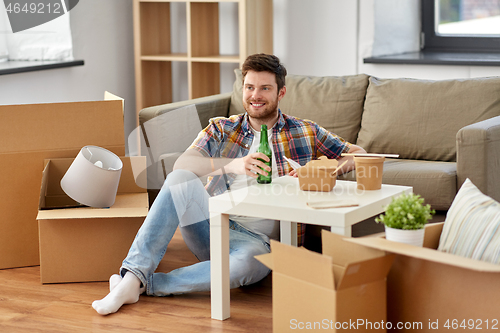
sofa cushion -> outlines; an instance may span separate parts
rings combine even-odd
[[[420,195],[425,199],[425,203],[431,205],[433,209],[440,210],[447,210],[453,201],[457,191],[457,183],[456,162],[439,162],[416,160],[392,159],[386,159],[383,171],[383,184],[387,184],[409,186],[413,186],[413,192]],[[355,180],[355,172],[352,172],[342,176],[341,179],[351,180]]]
[[[469,258],[500,264],[500,203],[485,195],[468,179],[467,179],[460,189],[450,209],[447,214],[441,235],[438,250]]]
[[[350,142],[355,143],[360,126],[364,100],[368,83],[368,76],[364,74],[358,75],[337,77],[333,76],[325,77],[320,77],[296,75],[287,75],[286,80],[287,91],[279,106],[282,112],[296,117],[315,121],[321,126]],[[230,107],[230,115],[238,114],[245,112],[242,102],[242,77],[241,70],[235,69],[236,79],[234,83]]]
[[[401,158],[433,160],[438,161],[456,161],[456,133],[464,126],[500,115],[500,77],[481,78],[437,81],[408,79],[379,79],[375,77],[370,77],[367,92],[362,121],[357,143],[371,153],[398,153]]]

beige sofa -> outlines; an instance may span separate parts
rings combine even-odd
[[[350,142],[361,146],[371,153],[383,153],[400,154],[400,159],[387,159],[384,165],[383,183],[412,186],[415,193],[420,194],[435,210],[448,210],[460,186],[466,178],[470,178],[479,189],[496,200],[500,200],[500,77],[436,81],[409,79],[383,79],[361,74],[352,76],[332,77],[314,77],[291,75],[286,78],[287,93],[279,105],[283,113],[312,120]],[[138,116],[143,129],[146,122],[187,105],[195,104],[201,127],[205,127],[211,117],[231,115],[244,112],[242,104],[241,72],[237,69],[233,92],[143,109]],[[148,172],[150,183],[160,184],[171,168],[174,159],[167,160],[164,156],[173,156],[166,146],[167,155],[157,149],[154,154],[148,152],[151,168]],[[355,172],[342,176],[346,179],[355,179]],[[186,143],[195,138],[191,134]]]

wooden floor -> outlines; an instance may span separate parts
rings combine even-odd
[[[98,315],[91,306],[92,301],[103,298],[108,292],[108,282],[59,284],[41,285],[39,275],[39,266],[23,268],[0,270],[0,332],[65,332],[229,332],[272,332],[271,276],[252,286],[231,290],[231,318],[224,321],[211,320],[210,315],[210,296],[208,292],[166,297],[141,296],[138,303],[124,306],[117,313],[106,316]],[[197,261],[184,244],[178,231],[167,250],[169,261],[163,260],[158,270],[168,271]]]

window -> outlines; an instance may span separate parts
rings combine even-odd
[[[6,7],[0,4],[0,28],[2,32],[0,35],[0,57],[10,60],[29,60],[36,61],[53,60],[64,61],[73,60],[72,47],[72,42],[69,13],[65,14],[45,23],[38,25],[26,30],[13,33],[11,28],[12,24],[9,20]]]
[[[500,0],[422,0],[422,41],[423,51],[476,52],[500,52]]]
[[[35,7],[20,7],[21,2],[5,1],[0,3],[0,75],[11,74],[49,69],[84,65],[83,60],[74,60],[71,31],[68,11],[77,4],[79,0],[60,0],[61,7],[68,8],[59,16],[48,18],[44,16],[45,21],[27,20],[25,16],[21,22],[17,16],[8,17],[8,13],[21,14],[27,12],[29,8],[34,9],[51,4],[58,3],[58,1],[52,3],[39,1]],[[18,31],[13,33],[15,29],[10,19],[16,19]],[[38,14],[36,10],[30,13]]]

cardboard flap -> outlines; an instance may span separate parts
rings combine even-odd
[[[135,193],[140,192],[145,193],[147,192],[146,177],[146,173],[141,171],[146,169],[147,162],[145,156],[131,156],[129,157],[120,157],[123,162],[123,167],[121,177],[124,181],[120,181],[119,186],[117,192],[121,194],[130,193]]]
[[[0,131],[4,139],[0,143],[0,153],[67,150],[78,149],[86,145],[97,145],[115,151],[124,151],[123,114],[122,101],[114,100],[109,101],[34,104],[28,105],[0,105],[0,116],[2,120],[0,124]]]
[[[271,243],[271,252],[273,256],[273,271],[278,272],[303,281],[315,284],[328,289],[334,289],[334,279],[332,271],[332,258],[327,256],[310,251],[303,248],[299,248],[288,245],[272,240]]]
[[[131,167],[130,172],[127,165],[126,171],[122,169],[122,175],[123,172],[132,173],[132,175],[135,180],[135,185],[143,189],[144,192],[146,192],[148,187],[147,184],[147,160],[142,156],[129,156],[130,166]],[[137,187],[132,187],[132,191],[138,191]],[[119,188],[118,191],[125,190]]]
[[[39,200],[39,204],[38,208],[46,206],[45,205],[45,200],[47,191],[47,187],[48,171],[49,165],[48,167],[49,162],[47,161],[45,161],[44,166],[44,168],[42,176],[42,183],[40,191]]]
[[[335,286],[334,286],[336,291],[338,289],[338,285],[342,278],[345,272],[345,268],[344,266],[336,265],[334,262],[332,265],[332,271],[333,273]]]
[[[425,227],[425,231],[424,242],[423,247],[434,249],[438,249],[441,234],[444,224],[444,222],[441,222],[437,223],[427,224]]]
[[[492,272],[500,272],[500,265],[497,265],[485,262],[462,257],[451,254],[438,251],[433,249],[417,247],[411,245],[389,241],[383,238],[353,238],[351,239],[345,240],[372,248],[382,250],[393,253],[430,261],[477,271]]]
[[[272,253],[267,253],[269,254],[266,254],[254,256],[257,260],[264,264],[264,265],[272,270],[273,268],[273,257]]]
[[[351,263],[381,257],[385,255],[385,252],[357,244],[345,242],[344,239],[349,238],[331,232],[326,230],[322,230],[322,254],[332,257],[334,263],[344,267]]]
[[[136,193],[134,194],[120,194],[116,196],[115,203],[109,208],[94,208],[85,206],[78,208],[68,208],[58,209],[40,210],[37,216],[37,220],[54,219],[74,219],[97,218],[133,217],[145,217],[148,212],[148,197],[147,193]]]
[[[104,100],[106,101],[110,101],[114,100],[121,101],[122,107],[122,113],[124,116],[124,98],[122,98],[107,91],[105,91],[104,96]]]
[[[361,262],[354,262],[347,265],[343,276],[339,282],[337,288],[337,290],[345,289],[351,287],[365,284],[381,280],[386,278],[392,265],[395,255],[386,255],[386,256],[363,261]]]

